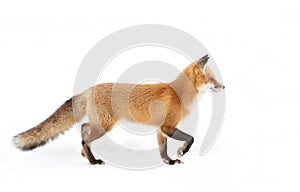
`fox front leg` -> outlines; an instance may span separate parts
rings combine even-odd
[[[185,133],[180,130],[176,128],[164,127],[162,127],[162,129],[163,133],[164,133],[171,138],[182,141],[185,141],[185,144],[181,147],[178,149],[177,153],[178,157],[182,157],[184,154],[188,152],[190,148],[194,141],[194,138],[190,135],[186,133]]]
[[[185,153],[189,151],[190,148],[194,141],[194,138],[190,135],[179,130],[180,129],[175,129],[175,131],[171,137],[172,138],[177,139],[175,140],[185,141],[185,144],[181,147],[178,149],[177,153],[178,157],[182,157]]]
[[[159,130],[157,134],[158,143],[159,145],[159,149],[160,155],[164,162],[169,165],[174,165],[176,163],[180,163],[178,164],[184,163],[181,160],[177,159],[173,160],[168,156],[167,151],[167,137]]]

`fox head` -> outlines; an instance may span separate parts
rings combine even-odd
[[[206,87],[215,92],[218,91],[225,89],[225,86],[221,84],[221,83],[217,81],[213,72],[206,64],[210,56],[206,55],[205,56],[194,62],[187,67],[184,71],[185,75],[190,79],[196,88],[205,87]]]

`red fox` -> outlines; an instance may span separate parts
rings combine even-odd
[[[167,154],[167,137],[186,142],[183,146],[177,150],[178,157],[183,156],[190,148],[195,139],[190,135],[181,131],[176,127],[184,116],[188,114],[190,105],[198,92],[197,88],[207,85],[214,91],[218,91],[226,88],[215,79],[213,72],[209,67],[205,66],[210,56],[206,55],[204,57],[192,63],[182,71],[176,79],[169,83],[145,84],[136,84],[108,83],[100,84],[90,88],[84,92],[75,96],[68,100],[47,119],[35,127],[31,129],[19,134],[14,137],[14,143],[17,148],[25,151],[30,150],[43,145],[68,129],[74,124],[87,115],[89,122],[82,124],[81,128],[82,146],[82,155],[92,164],[105,164],[101,159],[96,159],[91,151],[91,143],[111,130],[119,119],[123,119],[134,122],[159,126],[157,133],[157,139],[159,147],[159,152],[162,159],[166,164],[172,165],[176,163],[183,163],[178,159],[173,160]]]

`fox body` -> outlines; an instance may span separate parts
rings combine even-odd
[[[112,129],[118,120],[123,119],[133,122],[159,126],[157,133],[157,137],[160,155],[166,164],[182,163],[179,159],[172,160],[167,154],[167,137],[183,141],[185,142],[183,146],[177,150],[179,158],[186,153],[192,145],[194,140],[192,136],[181,131],[176,127],[184,116],[188,114],[190,105],[198,92],[198,88],[207,85],[214,91],[222,90],[225,87],[217,81],[209,68],[205,66],[209,58],[207,55],[194,62],[184,69],[175,80],[169,83],[147,84],[132,84],[110,83],[99,84],[72,98],[67,101],[48,118],[37,126],[31,129],[19,134],[14,137],[14,142],[17,147],[22,150],[31,150],[39,146],[43,145],[48,141],[55,138],[68,129],[76,122],[80,121],[83,117],[87,116],[90,122],[82,124],[81,130],[82,142],[82,155],[89,160],[90,164],[105,164],[101,159],[95,159],[90,148],[92,142],[99,138]]]

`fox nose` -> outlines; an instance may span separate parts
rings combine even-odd
[[[225,89],[225,86],[216,86],[213,88],[218,89]]]

